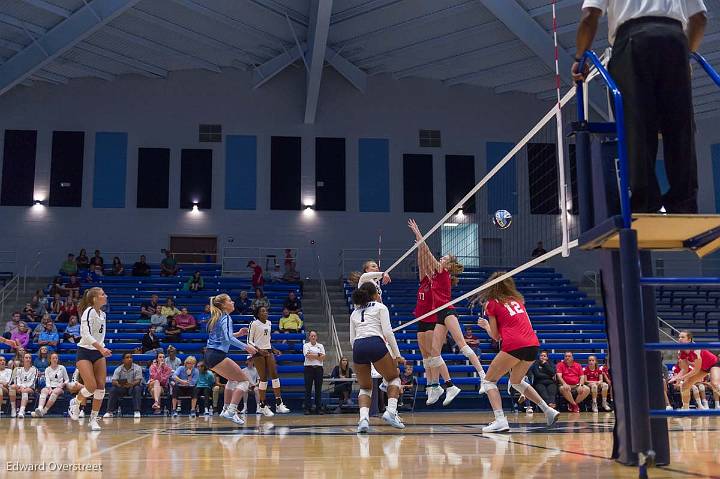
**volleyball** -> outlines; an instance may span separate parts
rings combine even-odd
[[[512,216],[510,212],[506,210],[499,210],[495,212],[493,219],[493,223],[500,229],[506,229],[511,226],[512,222]]]

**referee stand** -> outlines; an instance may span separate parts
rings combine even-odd
[[[606,314],[611,373],[614,380],[616,419],[613,437],[613,458],[624,465],[639,466],[639,477],[647,477],[647,466],[670,464],[670,453],[667,417],[720,415],[720,411],[666,411],[664,407],[662,350],[687,349],[687,344],[659,343],[659,326],[656,311],[654,286],[665,284],[720,284],[720,278],[653,278],[651,251],[690,250],[702,257],[720,249],[720,215],[698,215],[632,214],[630,205],[629,172],[622,93],[594,51],[587,51],[582,58],[579,72],[587,61],[595,67],[608,89],[613,102],[615,121],[608,123],[588,122],[584,101],[584,82],[577,83],[578,121],[572,125],[575,138],[580,209],[580,248],[600,250],[602,294]],[[691,56],[720,88],[720,76],[699,53]],[[692,347],[720,349],[720,342],[714,343],[694,343]]]

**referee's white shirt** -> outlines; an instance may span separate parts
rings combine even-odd
[[[315,358],[308,358],[307,355],[308,353],[321,354],[325,355],[325,350],[323,345],[319,343],[312,345],[309,341],[303,344],[303,354],[305,358],[304,362],[304,366],[323,366],[323,361],[319,359]]]
[[[599,9],[608,15],[609,37],[610,45],[614,44],[617,29],[624,23],[630,20],[643,17],[666,17],[680,21],[685,26],[689,18],[698,13],[708,11],[703,0],[584,0],[583,9],[591,7]]]

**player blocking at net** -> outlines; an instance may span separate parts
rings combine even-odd
[[[482,304],[488,319],[478,318],[478,325],[484,328],[492,339],[501,342],[501,350],[492,361],[485,377],[482,381],[481,391],[487,394],[496,419],[490,424],[482,429],[483,432],[506,432],[510,430],[507,419],[502,408],[502,400],[496,382],[510,371],[510,386],[531,401],[538,405],[545,414],[548,426],[554,425],[560,412],[548,406],[532,386],[523,380],[528,370],[536,360],[539,349],[539,342],[526,311],[523,296],[518,292],[513,278],[509,277],[480,292],[477,300]],[[505,273],[497,272],[491,275],[488,281],[494,280]]]
[[[476,352],[466,343],[454,306],[447,304],[452,301],[451,292],[452,285],[458,285],[458,275],[463,272],[463,267],[453,255],[445,255],[438,261],[431,253],[416,222],[410,218],[408,225],[415,236],[419,251],[418,255],[423,255],[423,259],[431,273],[430,280],[430,290],[433,310],[441,307],[445,308],[436,313],[437,320],[433,333],[433,339],[430,358],[426,365],[431,369],[428,375],[428,404],[432,404],[437,401],[444,391],[442,387],[437,383],[440,369],[446,364],[441,355],[442,347],[449,332],[461,353],[470,361],[481,379],[486,376]],[[435,382],[430,384],[431,378]]]

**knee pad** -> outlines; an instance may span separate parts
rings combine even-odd
[[[692,385],[690,389],[693,394],[699,393],[698,388],[696,385]]]
[[[104,399],[105,393],[105,389],[96,389],[93,394],[93,399],[98,401],[102,401]]]
[[[460,349],[460,351],[466,358],[470,358],[475,357],[477,356],[470,346],[466,345],[464,347]]]
[[[245,392],[247,392],[249,388],[249,381],[241,381],[243,382],[239,382],[237,387],[242,391]]]
[[[21,395],[21,397],[23,401],[27,401],[29,397],[29,396],[27,392],[23,392]]]
[[[428,363],[431,368],[440,367],[444,362],[444,361],[441,356],[437,356],[429,358]]]
[[[423,366],[426,371],[430,368],[430,358],[423,358],[422,361]]]
[[[697,387],[699,391],[701,394],[705,394],[706,389],[704,384],[698,384]]]
[[[515,384],[511,384],[511,387],[517,391],[523,396],[526,390],[529,386],[529,384],[523,381],[519,382],[521,383]]]
[[[601,388],[603,392],[604,391],[610,390],[609,389],[609,385],[607,383],[603,383]]]
[[[372,395],[372,389],[365,389],[361,388],[359,391],[358,396],[364,396],[371,397]]]
[[[483,379],[482,378],[481,385],[482,390],[486,392],[490,390],[498,390],[496,382],[490,381]]]
[[[388,382],[389,386],[395,386],[399,388],[400,388],[402,383],[401,382],[400,378],[398,377]]]
[[[276,379],[272,379],[271,383],[273,389],[278,388],[280,388],[280,379],[278,378],[274,378]]]
[[[266,382],[268,381],[259,381],[258,386],[259,390],[263,391],[267,390],[268,383]]]
[[[232,391],[238,387],[239,383],[238,381],[233,381],[229,380],[226,384],[225,388],[228,390]]]
[[[54,401],[52,402],[56,401],[59,396],[60,395],[54,392],[50,395],[50,400]]]
[[[80,391],[80,393],[83,397],[88,398],[89,398],[94,395],[93,394],[93,393],[88,390],[83,386],[83,387]]]

